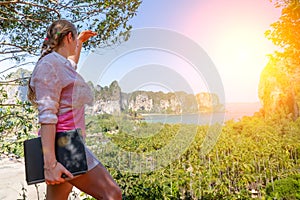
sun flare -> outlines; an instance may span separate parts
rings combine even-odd
[[[268,60],[267,55],[273,53],[275,49],[274,45],[265,37],[264,33],[276,19],[280,15],[280,11],[275,9],[268,1],[262,2],[259,0],[248,1],[232,0],[227,0],[223,2],[216,0],[199,2],[187,19],[189,23],[184,25],[188,34],[192,37],[197,38],[197,42],[204,48],[212,59],[218,70],[222,79],[225,91],[226,99],[231,102],[238,102],[259,101],[257,89],[261,72],[266,65]],[[191,19],[198,19],[197,21]],[[226,4],[226,8],[223,6]]]

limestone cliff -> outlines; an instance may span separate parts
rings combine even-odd
[[[119,114],[122,112],[156,113],[180,114],[182,113],[213,112],[224,111],[224,107],[220,103],[217,95],[209,93],[200,93],[196,95],[190,94],[183,92],[171,92],[167,93],[147,91],[137,91],[130,93],[123,93],[117,81],[113,81],[109,86],[102,87],[98,85],[94,86],[91,82],[88,83],[93,91],[95,99],[93,106],[86,107],[86,112],[93,115],[106,113],[109,114]],[[9,94],[8,102],[12,102],[15,101],[14,94],[18,93],[18,98],[22,100],[27,100],[27,84],[23,86],[11,86],[5,87]],[[17,78],[24,76],[24,75],[29,76],[30,72],[19,69],[12,77]]]
[[[87,112],[92,115],[99,114],[107,113],[111,114],[113,113],[117,114],[121,113],[122,108],[123,108],[121,89],[118,84],[117,81],[113,81],[109,87],[108,86],[102,87],[98,85],[95,87],[90,83],[89,83],[95,95],[95,101],[93,106],[91,107],[87,107]]]
[[[204,93],[198,93],[196,96],[197,101],[198,105],[198,108],[200,112],[216,112],[224,110],[223,106],[220,104],[218,96],[216,94],[206,93],[202,92]]]
[[[200,93],[196,95],[188,94],[184,92],[165,93],[161,92],[143,91],[136,91],[132,93],[122,93],[118,84],[115,80],[108,88],[108,86],[104,87],[96,86],[95,91],[95,103],[92,107],[88,108],[88,114],[100,114],[104,113],[113,114],[118,114],[121,112],[128,112],[151,113],[160,113],[179,114],[184,113],[207,112],[213,112],[224,111],[224,107],[219,102],[218,96],[216,94],[204,93]]]
[[[262,111],[265,117],[273,117],[278,115],[290,118],[295,119],[299,116],[299,112],[298,107],[300,102],[299,99],[300,95],[299,91],[300,77],[300,71],[296,69],[291,71],[287,70],[287,68],[284,61],[275,61],[270,60],[269,64],[264,69],[261,74],[259,86],[259,97],[263,108]]]

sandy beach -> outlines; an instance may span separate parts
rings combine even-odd
[[[4,155],[0,155],[0,175],[1,179],[0,186],[0,200],[43,200],[45,199],[46,185],[45,183],[37,184],[38,192],[35,185],[27,185],[25,177],[25,167],[23,158],[17,159],[12,156]],[[83,199],[87,197],[87,194],[80,197],[75,197],[82,193],[78,189],[74,187],[72,192],[69,197],[69,200],[79,200]],[[23,197],[23,194],[25,194],[26,198]],[[76,196],[72,195],[76,193]]]
[[[26,199],[30,200],[39,199],[44,199],[45,191],[45,184],[40,184],[38,185],[39,191],[39,195],[37,195],[36,187],[33,185],[28,186],[25,179],[25,174],[24,159],[18,159],[5,155],[1,155],[0,160],[0,175],[1,179],[0,186],[0,200],[15,200],[24,199],[22,196],[23,192],[22,190],[23,186],[25,188],[24,192],[26,196]],[[40,198],[37,197],[39,196]]]

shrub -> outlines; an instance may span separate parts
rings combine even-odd
[[[283,179],[275,180],[273,184],[271,183],[268,184],[266,188],[266,198],[269,199],[284,199],[289,200],[300,199],[300,175],[294,175]]]

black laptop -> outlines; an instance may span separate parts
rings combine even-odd
[[[58,162],[59,162],[75,176],[82,174],[87,172],[87,163],[85,151],[85,147],[83,141],[80,128],[72,131],[60,132],[56,133],[55,144],[56,142],[55,148],[56,158]],[[24,150],[25,166],[26,180],[28,185],[40,183],[45,181],[44,174],[44,164],[42,148],[41,140],[40,136],[36,138],[24,141]]]

